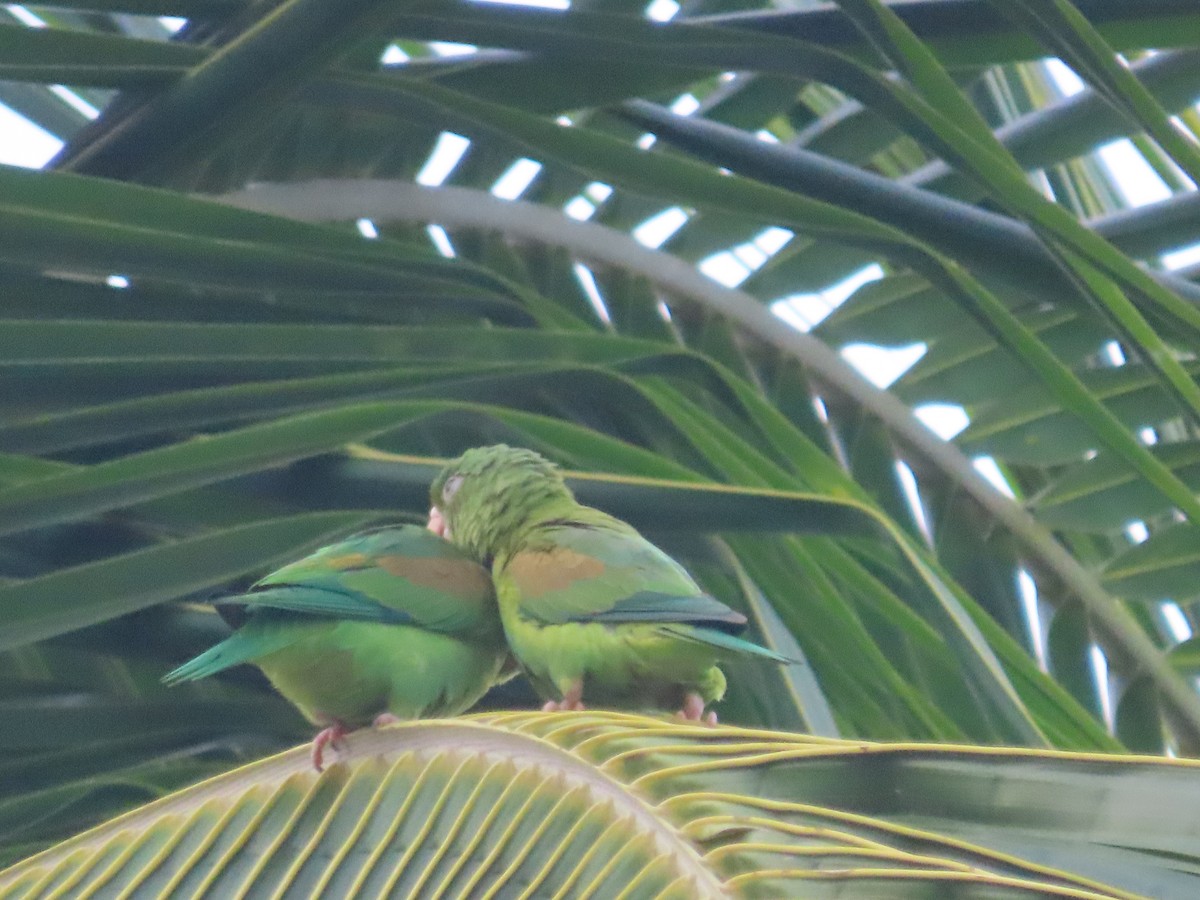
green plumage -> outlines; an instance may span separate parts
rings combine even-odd
[[[784,663],[787,659],[736,636],[747,620],[703,591],[680,565],[622,521],[576,501],[553,466],[533,452],[500,446],[470,450],[438,476],[430,491],[437,515],[444,519],[447,537],[492,568],[501,618],[511,650],[541,693],[550,699],[581,692],[591,703],[628,708],[678,708],[694,693],[706,703],[722,698],[726,682],[716,663],[722,656],[749,655]]]
[[[419,526],[399,526],[365,532],[318,551],[263,578],[249,592],[216,601],[245,607],[247,621],[229,638],[165,676],[168,684],[199,679],[244,662],[259,666],[276,688],[314,724],[359,727],[383,712],[403,718],[456,714],[472,706],[498,678],[507,656],[490,578],[485,570],[457,548]]]

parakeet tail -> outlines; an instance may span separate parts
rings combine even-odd
[[[799,662],[736,636],[717,630],[686,625],[664,624],[657,630],[678,638],[728,651],[735,654],[753,656],[770,660],[777,663],[794,664]]]
[[[252,661],[294,643],[295,636],[282,629],[270,634],[257,633],[247,634],[240,632],[233,635],[165,675],[161,681],[169,686],[183,682],[199,680],[236,665]]]

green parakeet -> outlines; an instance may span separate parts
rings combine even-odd
[[[684,719],[715,722],[715,713],[704,714],[706,705],[722,698],[727,682],[715,662],[731,655],[750,655],[781,663],[789,660],[736,636],[747,619],[702,591],[684,569],[625,522],[577,502],[554,465],[532,451],[499,445],[471,450],[445,468],[432,483],[429,529],[447,538],[491,568],[504,631],[514,655],[547,702],[544,709],[582,709],[584,693],[590,702],[618,707],[679,709]]]
[[[386,527],[362,533],[322,549],[263,578],[246,593],[219,599],[217,603],[244,606],[247,620],[233,635],[165,676],[166,684],[200,679],[240,663],[256,664],[284,697],[322,730],[313,741],[313,764],[320,771],[325,744],[335,743],[349,728],[407,718],[456,714],[470,707],[497,681],[508,657],[489,573],[460,549],[417,525]]]

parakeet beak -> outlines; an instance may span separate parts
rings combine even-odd
[[[442,513],[438,507],[435,506],[430,509],[429,520],[427,526],[429,530],[441,537],[449,539],[451,535],[448,526]]]

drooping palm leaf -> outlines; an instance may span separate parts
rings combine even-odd
[[[1200,238],[1187,181],[1198,127],[1197,18],[1186,0],[991,3],[973,0],[761,10],[723,1],[691,5],[668,23],[646,21],[640,8],[578,1],[567,12],[439,1],[416,7],[306,0],[248,6],[216,0],[90,0],[59,6],[0,17],[0,100],[69,142],[47,172],[0,171],[0,619],[0,701],[14,726],[0,790],[0,845],[11,860],[129,805],[298,739],[299,720],[250,672],[167,694],[157,676],[225,632],[199,602],[368,519],[420,517],[432,459],[496,439],[530,444],[578,473],[581,497],[633,520],[684,560],[712,592],[749,614],[760,638],[807,663],[794,672],[735,671],[724,714],[730,721],[873,739],[1043,743],[1069,749],[1199,750],[1200,704],[1178,622],[1194,622],[1194,496],[1196,288],[1186,272],[1157,272],[1159,255]],[[1132,211],[1088,150],[1126,134],[1176,196]],[[871,262],[885,269],[810,336],[771,316],[772,301],[823,288]],[[927,356],[886,394],[870,386],[835,351],[854,341],[896,346],[923,342]],[[472,140],[444,189],[412,184],[445,130]],[[910,409],[932,401],[962,404],[972,423],[951,446],[928,434]],[[522,155],[543,166],[515,205],[486,194]],[[629,237],[638,225],[670,206],[685,220],[656,253]],[[730,249],[748,277],[734,290],[699,275],[695,265]],[[1038,57],[1058,52],[1092,87],[1064,100]],[[997,459],[1020,503],[998,494],[972,469],[970,455]],[[104,112],[90,125],[58,86],[65,83]],[[475,56],[442,58],[428,41],[476,42]],[[528,690],[513,684],[491,706],[531,704]],[[1132,550],[1123,528],[1143,519],[1151,539]],[[189,20],[173,39],[155,13]],[[1034,604],[1016,586],[1027,570],[1038,587]],[[922,500],[915,510],[904,485],[911,472]],[[1096,676],[1097,641],[1112,681]]]

